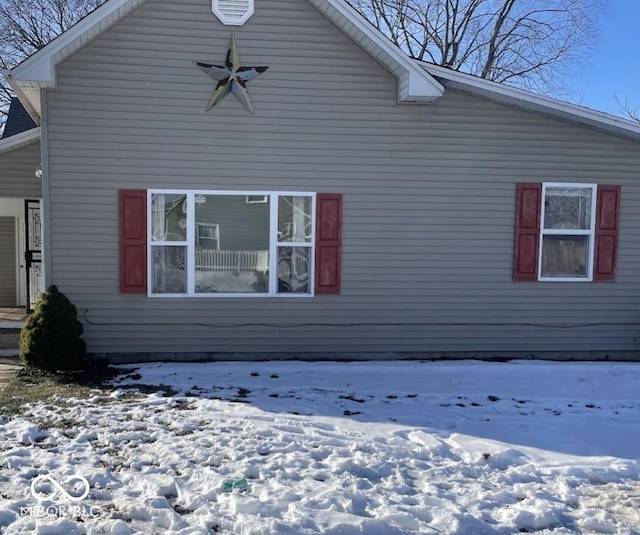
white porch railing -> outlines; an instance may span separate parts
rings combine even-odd
[[[196,271],[203,271],[232,272],[252,272],[256,271],[264,273],[268,270],[268,255],[269,251],[240,251],[218,250],[198,250],[196,253]]]

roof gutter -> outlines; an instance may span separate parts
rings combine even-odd
[[[24,146],[32,144],[40,140],[41,132],[40,126],[31,129],[9,137],[4,139],[0,140],[0,154],[10,152]]]
[[[33,105],[31,101],[24,92],[19,84],[17,84],[12,75],[12,69],[0,69],[0,73],[5,79],[11,88],[16,94],[22,104],[27,112],[38,126],[40,123],[40,115],[37,109]]]
[[[423,62],[419,62],[422,67],[433,76],[443,80],[448,88],[457,90],[485,98],[492,101],[512,106],[594,128],[608,133],[635,140],[640,140],[640,123],[610,114],[506,85],[436,65]]]

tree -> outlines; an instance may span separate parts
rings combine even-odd
[[[40,295],[34,311],[27,319],[20,333],[20,358],[27,365],[33,366],[52,371],[61,370],[76,370],[82,367],[87,347],[81,337],[83,332],[83,325],[77,318],[77,309],[71,302],[55,285],[51,285],[47,290]]]
[[[623,101],[616,95],[614,95],[614,99],[618,105],[623,116],[634,121],[640,122],[640,110],[632,105],[629,99],[625,97]]]
[[[0,0],[0,68],[8,68],[12,67],[44,46],[106,0]],[[0,127],[4,124],[12,91],[3,79],[0,88]]]
[[[600,19],[607,7],[608,0],[349,0],[353,6],[375,26],[413,58],[473,74],[486,79],[506,83],[539,92],[555,93],[563,88],[562,80],[567,71],[583,62],[587,57],[599,35],[598,27]]]

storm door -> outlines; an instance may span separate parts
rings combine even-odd
[[[42,259],[42,234],[40,200],[25,200],[25,257],[26,279],[26,290],[27,294],[26,303],[27,312],[32,312],[38,299],[44,288],[44,283]]]

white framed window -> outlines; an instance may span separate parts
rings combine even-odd
[[[315,230],[315,193],[293,192],[265,192],[206,191],[148,190],[148,203],[151,207],[148,223],[149,248],[148,261],[149,296],[284,296],[313,296],[313,281]],[[260,198],[260,202],[248,202],[249,198]]]
[[[268,196],[264,195],[247,195],[246,198],[246,203],[249,204],[263,204],[268,202]]]
[[[313,210],[313,197],[298,195],[279,195],[278,199],[277,214],[277,231],[276,235],[278,292],[291,293],[307,293],[311,291],[312,281],[309,276],[313,262],[313,237],[314,233],[312,216]]]
[[[220,250],[220,234],[219,225],[214,223],[208,223],[196,222],[196,246],[198,249],[213,250]]]
[[[597,184],[542,183],[542,196],[538,272],[538,281],[591,281],[593,276]]]

